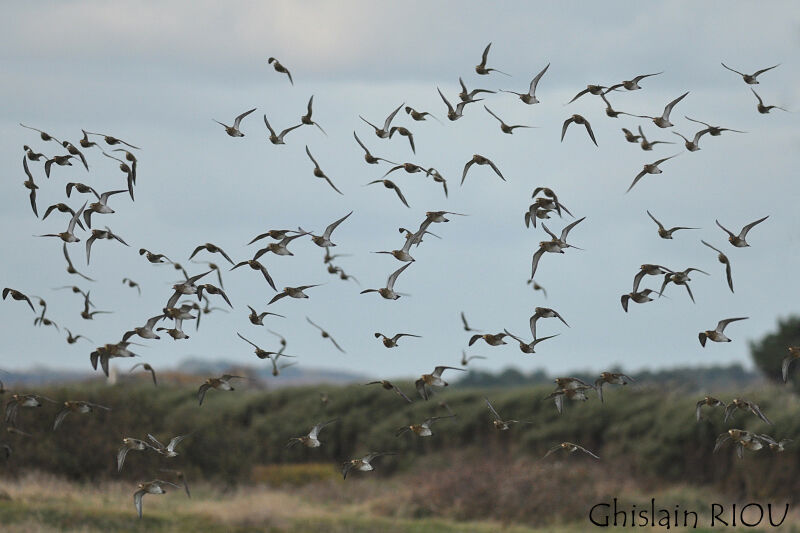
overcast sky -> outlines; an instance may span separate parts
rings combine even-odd
[[[556,308],[572,327],[551,319],[539,321],[538,336],[561,334],[537,346],[537,355],[523,355],[515,343],[495,348],[478,341],[467,353],[487,356],[474,366],[494,370],[510,365],[559,373],[575,368],[601,370],[619,364],[630,370],[692,364],[749,363],[748,342],[774,329],[777,319],[798,311],[798,150],[800,146],[796,113],[758,114],[751,88],[719,62],[748,73],[779,63],[754,86],[766,103],[800,110],[800,13],[795,3],[694,2],[585,4],[503,3],[504,10],[482,2],[381,4],[374,2],[17,2],[5,7],[0,26],[1,106],[0,117],[2,284],[47,299],[50,319],[96,341],[71,345],[54,329],[32,327],[33,315],[23,302],[1,301],[0,369],[23,369],[36,365],[89,370],[89,352],[160,312],[179,277],[173,268],[153,266],[136,253],[140,247],[163,253],[200,274],[205,266],[187,261],[195,246],[212,241],[238,261],[250,258],[260,246],[245,244],[263,230],[302,227],[320,234],[328,223],[355,211],[334,233],[335,253],[352,254],[334,262],[361,282],[343,281],[325,271],[323,250],[304,237],[291,244],[295,257],[262,256],[278,287],[316,284],[305,301],[286,298],[266,307],[274,292],[257,272],[245,268],[223,274],[234,309],[204,316],[199,331],[186,322],[187,340],[144,341],[135,351],[157,368],[173,366],[188,355],[259,364],[237,331],[269,350],[279,346],[274,336],[247,321],[247,305],[287,316],[264,321],[289,339],[288,351],[302,366],[346,369],[377,376],[414,376],[441,364],[457,364],[471,334],[462,330],[458,312],[464,311],[473,327],[496,333],[505,328],[529,340],[528,319],[537,305]],[[99,281],[93,284],[67,274],[59,239],[32,237],[65,230],[68,216],[55,212],[44,221],[33,218],[21,163],[24,143],[49,156],[66,152],[18,125],[22,122],[78,144],[81,129],[111,134],[140,147],[135,204],[125,194],[111,198],[114,215],[94,215],[93,227],[108,226],[131,245],[98,240],[86,265],[84,232],[69,248],[75,267]],[[570,242],[584,249],[543,256],[536,277],[549,297],[528,287],[532,254],[546,233],[523,225],[523,216],[536,186],[550,186],[576,217],[588,217],[570,233]],[[85,150],[90,166],[55,167],[48,181],[41,163],[30,163],[38,186],[39,213],[61,200],[77,209],[87,197],[63,194],[67,181],[85,182],[102,191],[126,187],[116,163],[93,148]],[[662,299],[623,312],[620,303],[641,263],[658,263],[674,269],[701,268],[712,275],[692,274],[693,304],[683,288],[670,286]],[[429,228],[443,239],[428,238],[412,252],[417,261],[400,276],[395,289],[409,295],[392,302],[359,290],[381,287],[402,262],[369,252],[401,248],[400,226],[416,229],[431,209],[469,214]],[[663,70],[641,82],[643,90],[608,95],[616,110],[658,116],[669,101],[690,90],[672,113],[673,129],[659,129],[646,119],[606,117],[600,97],[588,95],[564,105],[589,83],[606,85]],[[436,168],[448,179],[450,195],[421,174],[392,174],[412,207],[404,207],[390,189],[365,185],[390,167],[365,164],[353,130],[378,157]],[[464,118],[450,123],[436,87],[456,103],[460,75],[470,88],[526,90],[531,78],[550,62],[536,93],[541,103],[529,107],[508,93],[489,94],[484,102],[467,106]],[[401,111],[393,122],[413,130],[417,151],[413,155],[405,138],[378,139],[358,114],[377,124],[402,102],[444,120],[415,122]],[[285,147],[268,143],[263,114],[279,130],[298,123],[312,94],[315,118],[329,135],[307,126],[288,134]],[[701,137],[701,151],[688,153],[673,130],[690,137],[700,128],[683,115],[748,133]],[[725,330],[734,342],[700,347],[696,334],[734,316],[750,316]],[[768,214],[769,219],[749,233],[750,249],[733,249],[713,220],[735,230]],[[97,309],[115,312],[83,321],[81,296],[52,288],[76,284],[90,291]],[[646,152],[624,140],[621,129],[640,125],[651,140],[673,141]],[[460,188],[461,171],[474,152],[493,159],[508,180],[504,183],[486,167],[474,166]],[[591,121],[599,147],[575,124],[560,143],[561,123],[575,112]],[[722,266],[700,238],[724,250],[732,262],[735,295],[728,290]],[[675,154],[679,156],[623,194],[643,164]],[[212,118],[226,123],[253,106],[258,109],[241,123],[245,138],[230,138]],[[647,209],[665,224],[700,227],[660,240]],[[489,64],[512,75],[478,76],[473,69],[490,41]],[[306,144],[344,196],[313,176]],[[372,334],[420,334],[387,351]],[[327,329],[347,351],[342,355],[305,321],[307,316]],[[504,135],[483,104],[512,124],[536,126]],[[293,73],[294,85],[266,63],[274,55]],[[547,225],[556,232],[574,219],[554,216]],[[141,283],[142,295],[120,283],[124,276]],[[201,251],[197,258],[226,265],[224,258]],[[643,285],[658,289],[661,280],[647,277]]]

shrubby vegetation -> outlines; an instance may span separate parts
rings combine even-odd
[[[800,346],[800,316],[791,316],[779,320],[775,331],[750,344],[751,355],[755,364],[765,376],[772,381],[782,383],[782,376],[781,365],[782,361],[788,354],[788,346]],[[789,381],[793,383],[795,389],[800,391],[800,381],[798,377],[800,370],[798,363],[794,362],[789,369]]]
[[[14,451],[9,461],[0,460],[0,474],[18,475],[34,468],[74,480],[121,479],[136,481],[157,477],[159,468],[183,469],[192,479],[214,480],[228,486],[289,478],[324,479],[319,463],[328,464],[334,473],[342,461],[372,451],[395,451],[400,455],[377,458],[375,476],[417,472],[426,457],[445,457],[450,452],[478,451],[487,462],[501,457],[507,464],[531,464],[562,440],[577,442],[601,456],[602,464],[618,467],[636,479],[718,485],[736,496],[781,496],[800,490],[800,456],[792,451],[777,455],[763,450],[738,459],[730,445],[713,455],[715,437],[730,427],[740,427],[781,438],[800,435],[800,404],[784,387],[768,387],[751,393],[710,391],[727,402],[735,395],[755,400],[776,425],[769,427],[750,414],[738,413],[734,423],[722,424],[722,409],[705,411],[703,421],[695,422],[695,402],[702,397],[655,386],[606,387],[604,405],[593,395],[586,403],[568,402],[563,416],[558,414],[552,402],[543,400],[553,386],[486,388],[453,387],[430,400],[408,404],[380,387],[357,385],[325,389],[331,399],[326,407],[319,399],[320,388],[297,388],[268,391],[242,387],[233,392],[210,391],[203,406],[198,406],[194,388],[164,384],[156,388],[144,381],[109,387],[98,383],[36,390],[58,401],[82,399],[113,407],[113,411],[82,415],[70,414],[55,433],[51,428],[58,405],[19,409],[19,427],[34,434],[31,438],[4,433],[2,438]],[[178,446],[179,456],[170,460],[151,452],[129,452],[122,474],[116,474],[116,454],[123,436],[145,438],[148,432],[165,441],[178,434],[191,435]],[[458,417],[435,422],[432,437],[421,438],[409,433],[395,438],[397,428],[448,412],[439,403],[445,400]],[[314,424],[330,419],[339,419],[321,432],[322,448],[286,447],[288,438],[306,433]],[[483,396],[488,396],[503,417],[527,422],[502,433],[493,429]],[[442,488],[462,484],[457,471],[442,477]],[[305,472],[292,472],[271,465],[310,463]],[[580,465],[592,459],[574,456],[568,459]],[[412,383],[399,384],[410,395],[413,391]],[[445,463],[434,467],[446,470],[454,465]],[[546,460],[561,461],[565,458],[552,456]]]

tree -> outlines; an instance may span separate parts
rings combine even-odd
[[[767,379],[777,382],[782,382],[782,361],[788,354],[788,346],[800,346],[800,316],[793,315],[785,319],[779,319],[777,330],[768,334],[758,341],[749,343],[751,356],[755,364]],[[796,362],[790,366],[788,375],[795,388],[800,390],[800,378],[797,373],[800,369],[800,363]]]

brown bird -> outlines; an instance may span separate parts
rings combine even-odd
[[[390,129],[391,123],[399,111],[404,105],[404,103],[399,105],[395,110],[391,112],[385,120],[382,128],[379,128],[359,115],[360,119],[372,127],[375,131],[376,136],[383,139],[388,138],[391,136]]]
[[[483,156],[478,154],[474,154],[472,158],[466,163],[463,170],[462,175],[461,185],[463,185],[465,179],[468,171],[473,164],[484,165],[489,165],[500,178],[504,181],[506,181],[503,175],[494,163],[489,159]]]
[[[302,123],[282,130],[280,134],[276,136],[275,130],[273,130],[265,114],[264,113],[263,119],[268,130],[269,130],[270,134],[268,138],[271,143],[275,145],[280,145],[285,144],[284,139],[287,134],[295,129],[299,128],[303,125]]]
[[[540,101],[536,98],[535,93],[538,83],[549,67],[551,63],[548,63],[545,68],[536,75],[532,80],[529,86],[529,91],[526,93],[517,93],[512,91],[504,90],[500,91],[517,95],[523,103],[530,105],[538,103]]]
[[[233,265],[234,263],[226,253],[219,247],[211,243],[205,243],[204,245],[200,245],[193,251],[189,258],[190,260],[198,253],[202,250],[205,250],[211,253],[218,253],[221,255]]]
[[[7,287],[2,290],[2,299],[4,300],[10,295],[13,300],[20,301],[26,301],[34,313],[36,314],[36,310],[33,305],[29,297],[21,292],[11,288]]]
[[[698,401],[696,405],[696,418],[699,423],[701,416],[701,409],[703,406],[716,407],[723,407],[723,410],[726,406],[725,403],[713,397],[709,396],[705,396],[702,400]]]
[[[72,263],[72,261],[69,257],[69,253],[67,251],[67,243],[63,243],[62,250],[64,254],[64,259],[68,260],[67,261],[67,274],[75,274],[81,277],[87,281],[96,281],[88,276],[79,272]]]
[[[727,325],[733,322],[747,319],[750,317],[739,317],[737,318],[732,318],[720,320],[715,329],[716,330],[708,330],[699,333],[699,338],[701,346],[705,347],[706,341],[707,339],[715,342],[731,342],[731,339],[725,336],[723,332]]]
[[[422,338],[418,335],[402,333],[398,333],[391,337],[387,337],[386,335],[376,332],[373,337],[382,339],[383,345],[387,348],[393,348],[398,346],[397,341],[402,337],[406,336],[418,338]]]
[[[286,69],[275,57],[269,57],[268,60],[268,64],[272,64],[273,67],[276,72],[282,73],[287,75],[291,84],[293,85],[293,80],[291,74],[288,69]]]
[[[319,286],[318,284],[316,285],[310,285],[294,287],[284,287],[284,290],[273,297],[267,305],[271,304],[280,299],[287,296],[294,298],[301,299],[306,299],[310,297],[303,292],[303,291],[310,288]]]
[[[198,397],[199,403],[201,406],[208,390],[213,388],[217,390],[234,391],[235,389],[231,386],[230,381],[233,379],[247,379],[244,377],[225,374],[217,378],[208,378],[200,387],[198,391]]]
[[[318,163],[312,155],[307,145],[306,146],[306,152],[308,156],[314,164],[314,168],[313,172],[314,176],[318,178],[325,179],[330,186],[337,192],[340,194],[343,194],[332,182],[328,176],[322,171]]]
[[[383,158],[373,156],[354,131],[353,134],[357,142],[365,152],[364,159],[369,164],[378,164],[380,161],[384,161],[393,165],[397,164]]]
[[[746,237],[749,231],[755,226],[766,220],[769,216],[764,217],[744,226],[738,235],[735,234],[723,226],[716,219],[715,222],[720,228],[727,233],[729,237],[728,240],[734,247],[749,247],[749,245],[746,241]]]
[[[327,136],[327,134],[323,128],[316,122],[312,120],[312,116],[313,110],[312,110],[314,94],[309,99],[307,106],[307,113],[300,118],[302,124],[307,125],[315,125],[321,132]]]
[[[38,212],[36,202],[36,191],[39,187],[34,183],[33,177],[29,169],[27,164],[27,160],[25,156],[23,156],[23,167],[26,174],[28,178],[22,184],[31,191],[29,196],[32,209],[36,217],[38,218]]]
[[[701,242],[705,245],[718,253],[718,261],[726,266],[726,275],[729,287],[732,293],[734,292],[731,271],[731,267],[730,262],[726,255],[716,248],[705,241],[701,239]]]
[[[263,275],[265,279],[272,288],[277,291],[276,287],[272,278],[266,268],[263,264],[256,260],[246,260],[237,264],[230,269],[233,270],[239,267],[246,265],[250,267],[251,269],[260,271]]]
[[[502,119],[493,112],[484,104],[484,109],[493,117],[500,122],[500,128],[503,133],[509,134],[513,134],[513,130],[519,128],[531,128],[531,126],[523,125],[509,125],[505,123]]]
[[[321,336],[324,338],[330,339],[331,341],[338,350],[343,353],[346,353],[331,335],[321,327],[315,323],[308,317],[306,317],[308,322],[317,329],[321,331]]]
[[[758,101],[757,108],[758,112],[762,114],[768,114],[771,110],[776,108],[788,112],[785,108],[774,105],[770,105],[768,106],[764,105],[762,98],[751,88],[751,90],[756,97]]]
[[[676,231],[686,229],[698,229],[700,228],[686,227],[674,227],[668,230],[647,210],[648,216],[657,224],[658,228],[658,235],[663,239],[673,239],[672,234]]]
[[[156,373],[154,369],[150,364],[146,363],[136,363],[129,371],[129,373],[133,371],[140,366],[146,371],[150,372],[153,380],[154,386],[157,386],[157,380]]]
[[[429,392],[428,387],[433,386],[445,387],[449,385],[441,377],[442,373],[447,369],[466,371],[460,368],[447,366],[437,366],[431,374],[422,374],[420,378],[415,381],[415,387],[417,391],[424,400],[428,400],[431,393]]]
[[[584,125],[591,139],[596,146],[598,146],[593,132],[590,123],[582,115],[574,114],[564,122],[562,126],[561,143],[563,140],[569,125],[574,122],[576,124],[580,125]]]
[[[675,155],[660,159],[652,163],[646,164],[644,165],[642,170],[638,173],[629,187],[626,191],[626,193],[630,191],[635,185],[639,180],[647,174],[660,174],[664,171],[657,167],[662,163],[677,156],[680,154],[675,154]]]
[[[488,75],[490,72],[494,71],[507,76],[511,76],[509,74],[493,68],[487,68],[486,65],[488,58],[488,54],[492,43],[490,42],[486,47],[483,52],[481,62],[475,66],[475,70],[477,74],[482,75]]]
[[[472,336],[469,341],[468,345],[471,346],[476,342],[481,339],[491,346],[498,346],[508,344],[502,339],[509,334],[505,333],[498,333],[496,334],[477,334]]]
[[[408,396],[403,393],[401,389],[389,381],[387,380],[381,380],[377,381],[373,381],[366,384],[367,385],[380,384],[383,389],[395,392],[399,396],[408,402],[412,404],[412,400]]]
[[[757,77],[763,73],[764,73],[779,66],[780,64],[765,68],[757,71],[752,74],[746,74],[733,69],[729,67],[723,63],[720,64],[725,68],[740,75],[743,79],[746,84],[751,85],[755,84],[759,84]]]

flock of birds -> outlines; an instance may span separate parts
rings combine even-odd
[[[46,156],[25,144],[22,165],[33,213],[38,219],[37,193],[42,175],[34,176],[33,163],[40,162],[46,180],[77,161],[89,172],[89,160],[97,154],[119,162],[120,188],[102,192],[83,182],[67,182],[65,192],[67,200],[74,192],[89,198],[72,206],[60,201],[45,208],[42,221],[58,210],[66,222],[66,230],[39,236],[61,240],[68,273],[90,283],[96,281],[76,269],[69,253],[77,242],[85,242],[86,262],[89,266],[93,243],[103,240],[128,248],[128,242],[109,228],[93,228],[100,216],[104,221],[126,192],[134,202],[139,147],[111,135],[84,131],[77,144],[56,138],[43,130],[21,125],[37,132],[47,148],[57,145],[67,152]],[[120,340],[99,345],[90,354],[90,363],[108,376],[111,359],[136,357],[133,339],[158,340],[162,331],[176,341],[190,338],[183,329],[185,321],[196,320],[198,328],[202,315],[234,308],[223,287],[222,266],[207,260],[208,269],[190,275],[183,264],[141,247],[138,254],[154,265],[171,265],[183,278],[173,284],[162,309],[122,334]],[[201,244],[186,258],[196,265],[195,256],[218,257],[230,264],[230,271],[249,266],[276,292],[268,306],[284,298],[306,299],[317,285],[285,286],[279,291],[263,257],[294,255],[288,246],[303,237],[325,251],[323,262],[329,273],[346,280],[354,278],[332,262],[343,254],[331,254],[335,231],[353,211],[332,222],[320,235],[303,229],[270,229],[254,237],[248,245],[269,241],[250,258],[236,262],[216,243]],[[524,217],[526,227],[540,225],[549,238],[541,241],[533,254],[529,284],[547,293],[534,279],[540,262],[546,254],[563,254],[575,246],[566,242],[570,234],[586,217],[574,220],[558,233],[550,230],[544,221],[573,215],[551,188],[537,187]],[[384,286],[362,290],[362,294],[375,293],[385,300],[397,300],[404,295],[395,289],[403,272],[415,262],[412,252],[428,236],[440,238],[429,229],[463,214],[449,211],[427,212],[414,231],[400,227],[405,242],[398,249],[378,251],[404,263],[389,275]],[[684,287],[693,302],[690,273],[710,274],[695,267],[676,269],[644,263],[634,277],[632,291],[621,296],[622,309],[628,313],[630,301],[642,305],[662,296],[670,284]],[[673,127],[671,116],[688,91],[668,103],[660,115],[640,115],[614,110],[608,98],[641,89],[641,81],[663,74],[658,71],[606,86],[589,84],[568,103],[588,95],[602,99],[608,118],[624,116],[647,119],[661,131]],[[560,414],[568,401],[586,401],[593,390],[602,402],[604,385],[625,385],[635,380],[623,373],[603,372],[593,384],[574,377],[555,378],[556,388],[549,396]],[[537,306],[529,320],[532,341],[507,331],[484,333],[471,327],[462,311],[463,330],[472,333],[469,346],[481,341],[492,347],[505,345],[507,337],[517,342],[522,353],[533,354],[538,344],[557,335],[537,337],[537,321],[554,317],[568,327],[566,319],[554,309]],[[353,135],[368,165],[389,165],[383,177],[365,185],[381,184],[393,192],[404,206],[411,207],[397,183],[386,177],[396,172],[423,174],[448,193],[448,181],[437,169],[409,162],[399,163],[375,156],[354,130]],[[406,139],[412,153],[417,153],[412,130],[394,123],[402,109],[414,124],[438,117],[428,111],[421,111],[402,103],[377,125],[360,116],[379,140],[391,139],[396,134]],[[120,472],[129,451],[155,452],[169,459],[178,455],[176,448],[187,435],[174,436],[165,446],[152,434],[143,439],[124,436],[116,461]],[[715,450],[731,439],[739,452],[767,447],[781,452],[788,441],[732,428],[718,438]],[[499,91],[485,89],[468,89],[462,78],[456,106],[437,88],[449,121],[459,120],[471,105]],[[39,407],[52,400],[39,394],[12,393],[4,411],[7,432],[27,436],[17,423],[20,408]],[[472,357],[462,351],[461,367],[439,365],[414,381],[420,399],[429,400],[435,388],[448,386],[442,375],[447,371],[463,371]],[[1,297],[25,303],[35,315],[34,325],[60,328],[47,314],[47,302],[42,298],[7,286]],[[751,412],[766,423],[772,424],[756,403],[737,397],[727,404],[709,395],[697,403],[697,421],[703,407],[723,407],[726,422],[737,411]],[[236,331],[237,336],[252,347],[257,358],[271,361],[273,376],[292,363],[278,363],[296,356],[285,353],[288,341],[279,333],[269,330],[281,341],[276,349],[265,349]],[[264,114],[263,118],[271,144],[286,144],[289,134],[304,126],[313,126],[328,135],[313,118],[313,95],[299,123],[277,132]],[[686,117],[689,122],[705,126],[689,137],[676,132],[689,152],[698,151],[701,139],[738,131]],[[197,399],[201,406],[209,391],[233,391],[235,382],[248,377],[227,374],[206,379],[198,388]],[[53,430],[57,430],[69,413],[86,414],[111,408],[81,400],[67,401],[55,415]],[[145,494],[163,494],[175,482],[157,479],[139,484],[133,498],[139,518],[142,514],[142,499]],[[699,332],[699,342],[731,342],[724,332],[729,325],[747,316],[721,319],[714,329]],[[734,248],[748,248],[747,234],[767,219],[765,215],[735,233],[716,221]],[[371,471],[373,459],[393,452],[372,452],[341,464],[344,479],[352,471]],[[319,433],[336,419],[314,425],[307,434],[290,438],[287,446],[320,447]],[[431,425],[437,420],[457,416],[448,408],[449,416],[437,416],[400,428],[396,434],[412,433],[419,437],[432,436]],[[506,180],[497,163],[477,153],[462,167],[461,186],[474,166],[487,166],[501,180]],[[648,140],[640,124],[635,135],[629,128],[622,128],[625,140],[651,152],[657,144],[675,144],[664,140]],[[549,64],[532,79],[526,92],[500,91],[516,95],[524,105],[538,104],[537,87],[549,69]],[[83,299],[82,319],[89,320],[109,311],[96,310],[89,291],[73,284],[66,287]],[[594,145],[598,143],[588,118],[574,113],[562,123],[561,142],[572,124],[583,127]],[[231,138],[244,137],[243,123],[256,108],[238,114],[230,125],[215,120]],[[305,151],[313,167],[312,174],[339,194],[343,194],[306,145]],[[662,173],[660,166],[678,154],[646,163],[627,189],[627,193],[647,175]],[[521,421],[503,418],[486,397],[486,405],[496,430],[505,431]],[[373,333],[387,349],[396,347],[401,339],[420,337],[412,333]],[[715,251],[719,262],[725,265],[727,285],[734,292],[730,259],[718,248],[703,239],[702,244]],[[647,210],[662,239],[673,239],[675,232],[698,229],[680,226],[668,228]],[[507,123],[487,106],[482,106],[506,135],[531,126]],[[489,66],[490,42],[474,71],[481,76],[505,73]],[[370,381],[411,404],[412,398],[388,379]],[[284,317],[271,311],[259,311],[248,304],[250,324],[261,327],[268,316]],[[577,444],[564,441],[548,451],[545,457],[560,450],[599,456]],[[758,77],[777,65],[747,75],[722,64],[752,86],[759,83]],[[330,333],[306,316],[307,322],[340,351],[345,352]],[[293,85],[292,73],[275,58],[269,58],[269,64]],[[791,347],[782,367],[785,380],[790,363],[800,357],[800,347]],[[154,386],[158,385],[156,370],[148,363],[138,363],[129,370],[150,372]],[[191,496],[183,473],[176,470],[167,470]],[[641,287],[648,275],[660,279],[660,289]],[[766,106],[754,90],[759,114],[783,107]],[[65,329],[69,345],[88,338]],[[125,277],[121,282],[141,293],[139,283]],[[9,444],[0,444],[7,456],[12,453]],[[211,273],[216,273],[216,284],[208,280]]]

